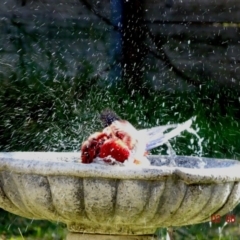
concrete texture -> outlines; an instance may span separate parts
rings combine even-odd
[[[224,215],[233,209],[240,201],[240,165],[238,161],[178,156],[174,157],[164,156],[149,156],[152,166],[147,167],[133,166],[124,167],[120,166],[108,166],[97,164],[79,164],[79,153],[41,152],[13,152],[11,153],[0,153],[0,207],[15,214],[32,219],[46,219],[66,223],[70,232],[125,235],[136,235],[153,234],[157,228],[162,227],[190,225],[211,220],[211,214]]]
[[[115,235],[103,235],[87,234],[73,233],[69,233],[67,236],[66,240],[155,240],[157,239],[156,236],[148,236],[150,235],[142,236],[137,236],[121,235],[123,236]]]

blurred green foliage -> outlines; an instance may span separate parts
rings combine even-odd
[[[93,69],[90,63],[84,61],[81,73],[76,77],[68,77],[55,72],[49,69],[47,76],[34,65],[29,63],[19,72],[13,72],[11,76],[2,80],[0,90],[0,151],[78,151],[82,141],[92,132],[101,129],[98,117],[99,112],[107,107],[114,109],[119,115],[133,123],[138,128],[142,128],[173,123],[177,123],[185,121],[193,116],[198,116],[193,127],[199,129],[198,134],[204,139],[202,143],[203,149],[203,156],[221,158],[240,159],[240,137],[239,124],[240,116],[239,92],[222,87],[217,88],[212,84],[206,84],[196,91],[174,92],[155,91],[149,88],[147,92],[145,87],[143,93],[141,90],[128,92],[126,87],[120,84],[113,88],[106,85],[104,80],[97,77],[92,76]],[[18,217],[0,210],[0,239],[63,239],[66,233],[65,227],[61,224],[42,221],[29,220]],[[220,239],[219,227],[223,227],[223,223],[210,227],[208,223],[176,229],[177,239]],[[173,147],[179,155],[197,155],[198,150],[197,139],[189,133],[185,133],[171,141]],[[224,229],[221,240],[234,239],[234,232],[240,234],[236,224],[232,224],[230,235],[228,230],[229,226]],[[166,154],[166,148],[162,147],[155,150],[155,154]],[[165,230],[159,230],[159,236],[165,236]]]
[[[19,217],[15,215],[8,213],[0,209],[0,240],[7,240],[9,239],[20,240],[34,239],[39,240],[37,239],[51,240],[49,239],[59,240],[64,238],[66,234],[66,227],[61,223],[53,223],[45,221],[33,220],[28,219]]]

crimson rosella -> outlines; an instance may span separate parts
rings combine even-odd
[[[89,137],[82,145],[81,150],[81,163],[91,163],[96,160],[101,160],[101,162],[112,163],[122,163],[126,164],[129,163],[149,165],[150,163],[146,157],[147,151],[167,143],[170,146],[169,140],[179,135],[183,131],[187,130],[194,134],[194,131],[190,127],[195,118],[194,117],[183,123],[179,124],[174,124],[154,127],[147,129],[138,130],[129,122],[120,118],[117,114],[108,109],[101,113],[100,117],[105,127],[101,132],[96,132]],[[174,129],[168,132],[163,133],[170,129]]]
[[[111,110],[107,109],[101,113],[100,117],[105,127],[102,132],[97,132],[93,134],[82,144],[81,151],[81,159],[82,163],[91,163],[96,159],[100,159],[108,163],[119,162],[121,163],[132,162],[136,164],[149,164],[149,161],[145,158],[146,152],[147,138],[143,133],[138,131],[132,124],[125,120],[123,120]]]

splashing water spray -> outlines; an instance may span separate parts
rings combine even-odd
[[[81,151],[81,162],[85,164],[96,162],[107,163],[111,164],[120,163],[126,165],[130,164],[141,165],[149,165],[150,163],[146,156],[147,152],[152,149],[164,144],[168,147],[167,154],[173,158],[176,154],[169,141],[171,139],[179,135],[185,130],[197,137],[199,150],[197,154],[201,159],[202,153],[202,148],[201,144],[203,139],[196,133],[200,129],[194,130],[191,126],[196,117],[192,117],[187,121],[180,124],[173,124],[138,130],[129,122],[120,118],[116,113],[109,109],[106,109],[101,113],[100,118],[105,128],[104,128],[102,132],[97,132],[93,134],[82,144]],[[194,140],[192,137],[189,144],[193,145]],[[171,161],[172,165],[176,165],[174,161]],[[193,148],[193,146],[188,146],[189,148]]]
[[[198,135],[196,130],[195,130],[191,127],[192,123],[196,120],[196,117],[192,117],[192,118],[185,122],[180,124],[174,124],[162,126],[155,127],[148,129],[143,129],[139,131],[140,133],[144,135],[146,134],[148,137],[148,141],[147,145],[146,150],[150,150],[159,146],[166,144],[168,148],[168,151],[167,151],[169,155],[176,155],[176,154],[169,141],[171,139],[181,134],[181,132],[186,131],[194,135],[198,140],[197,144],[199,149],[198,153],[197,151],[198,156],[202,156],[203,152],[202,145],[203,138],[202,138]],[[163,133],[168,130],[170,129],[174,129],[167,133]],[[191,143],[193,143],[193,139],[191,139]]]

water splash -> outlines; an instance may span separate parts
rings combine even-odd
[[[198,147],[199,151],[198,149],[197,155],[201,157],[203,154],[203,149],[202,145],[203,139],[198,135],[197,130],[195,130],[191,127],[193,122],[197,119],[196,118],[195,116],[183,123],[179,124],[175,124],[156,127],[152,127],[154,128],[140,130],[141,134],[146,134],[148,138],[147,148],[145,149],[150,150],[159,146],[166,144],[168,148],[167,153],[172,156],[176,155],[176,153],[172,147],[169,141],[171,139],[175,137],[180,135],[183,131],[186,131],[192,134],[198,139],[197,143]],[[193,137],[190,141],[192,145],[194,141]],[[169,132],[167,133],[163,133],[168,130],[173,129]]]
[[[170,142],[168,142],[170,141],[166,142],[167,150],[167,155],[173,156],[173,157],[177,155]]]
[[[198,138],[197,144],[199,149],[197,153],[197,155],[201,157],[203,154],[203,150],[202,143],[204,139],[205,138],[201,138],[197,133],[197,131],[190,127],[187,129],[186,130],[186,131],[196,136],[197,140]],[[191,143],[193,144],[193,139],[191,139]]]

